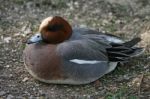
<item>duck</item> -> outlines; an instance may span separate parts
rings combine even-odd
[[[29,73],[35,79],[45,83],[54,84],[67,84],[76,85],[87,84],[95,81],[99,79],[105,75],[113,71],[117,67],[118,63],[122,63],[127,62],[134,57],[139,56],[144,50],[144,48],[135,46],[141,41],[140,37],[133,38],[132,40],[126,41],[122,40],[120,37],[110,34],[86,28],[72,27],[66,19],[62,17],[58,16],[51,16],[44,19],[40,24],[38,32],[36,33],[28,39],[26,46],[23,53],[23,58],[25,67]]]

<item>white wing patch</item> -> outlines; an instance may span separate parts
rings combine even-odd
[[[101,62],[102,61],[92,60],[85,60],[77,59],[73,59],[68,61],[79,64],[96,64]]]
[[[118,43],[124,43],[124,41],[120,39],[113,37],[108,37],[106,38],[109,42]]]

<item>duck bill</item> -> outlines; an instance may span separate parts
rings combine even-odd
[[[36,34],[29,38],[29,41],[28,39],[27,44],[29,44],[38,43],[42,41],[41,33],[36,33]]]

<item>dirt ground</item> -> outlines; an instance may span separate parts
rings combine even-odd
[[[23,0],[0,0],[0,99],[20,99],[24,98],[37,99],[35,98],[42,99],[98,99],[150,99],[150,39],[150,0],[85,0]],[[145,52],[139,57],[133,59],[128,63],[119,65],[114,71],[110,73],[99,79],[99,83],[92,83],[85,85],[74,86],[70,85],[64,85],[48,84],[42,83],[33,79],[26,70],[23,63],[22,56],[23,50],[25,47],[25,42],[33,33],[37,32],[40,23],[42,19],[54,15],[58,15],[63,17],[69,21],[73,26],[80,27],[85,27],[93,29],[100,31],[105,31],[119,36],[126,40],[139,36],[144,40],[138,45],[145,48]]]

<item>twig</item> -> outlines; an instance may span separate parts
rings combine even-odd
[[[144,76],[144,74],[141,74],[140,81],[139,82],[138,95],[140,98],[141,91],[141,87]]]

